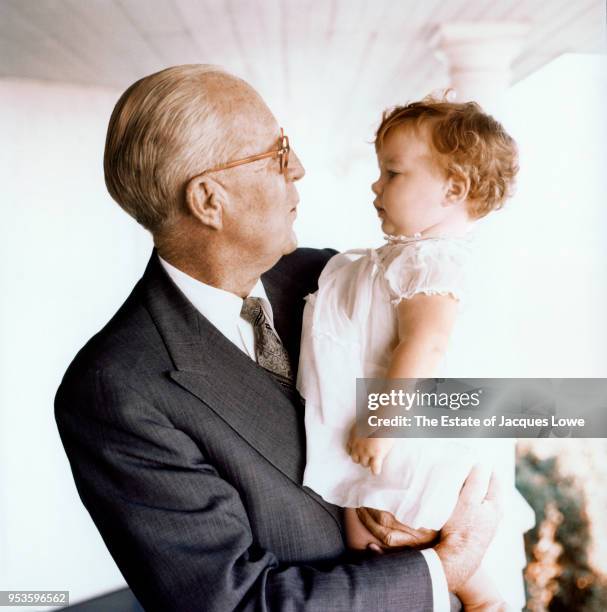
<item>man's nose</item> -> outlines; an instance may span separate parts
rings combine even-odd
[[[288,181],[297,181],[301,179],[305,174],[305,170],[299,158],[295,152],[291,149],[289,153],[289,158],[288,165],[286,173]]]

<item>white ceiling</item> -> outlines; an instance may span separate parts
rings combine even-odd
[[[332,137],[347,140],[349,132],[366,133],[384,107],[416,98],[448,85],[447,72],[428,44],[435,26],[442,22],[500,20],[524,21],[531,26],[524,53],[514,63],[515,82],[564,52],[596,52],[605,50],[605,0],[171,0],[0,0],[0,76],[21,77],[123,88],[138,78],[172,64],[202,62],[219,64],[250,81],[278,112],[289,115],[294,110],[301,115],[313,108],[315,125],[331,129]]]
[[[361,83],[373,83],[414,93],[431,89],[437,72],[443,73],[427,44],[432,29],[437,23],[455,21],[510,20],[528,22],[532,27],[525,51],[514,67],[517,80],[547,61],[567,51],[592,52],[604,48],[605,26],[605,1],[596,0],[372,0],[0,0],[0,75],[28,77],[123,87],[141,75],[171,64],[197,62],[219,63],[254,81],[277,79],[282,82],[287,96],[297,90],[297,83],[309,79],[340,86],[344,93],[358,90]]]

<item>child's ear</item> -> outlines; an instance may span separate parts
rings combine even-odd
[[[470,190],[470,181],[468,177],[463,175],[451,175],[447,180],[445,195],[445,205],[450,206],[466,201]]]
[[[192,178],[187,184],[185,191],[185,201],[188,212],[202,223],[210,228],[218,230],[222,229],[223,219],[223,211],[228,197],[221,185],[208,176],[203,175]]]

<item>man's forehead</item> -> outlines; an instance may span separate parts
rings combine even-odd
[[[263,99],[255,89],[243,80],[228,74],[220,73],[212,73],[202,83],[208,94],[210,103],[221,113],[237,122],[243,119],[247,121],[259,120],[264,117],[271,116],[271,112]]]
[[[244,142],[249,141],[257,142],[265,140],[272,141],[272,143],[280,137],[280,129],[279,125],[274,117],[271,113],[261,113],[250,113],[240,114],[231,121],[231,130],[237,139]]]
[[[223,73],[215,73],[208,75],[204,84],[212,99],[212,103],[220,118],[220,124],[218,128],[222,130],[223,137],[229,141],[229,146],[232,150],[231,154],[252,154],[257,153],[259,149],[273,145],[280,135],[278,122],[261,96],[254,88],[244,81],[232,75]]]

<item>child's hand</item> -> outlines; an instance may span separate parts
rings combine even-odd
[[[358,437],[355,424],[351,431],[347,445],[347,450],[353,461],[365,467],[369,467],[373,474],[377,475],[381,473],[384,460],[391,450],[394,444],[394,439],[382,438],[374,438]]]

